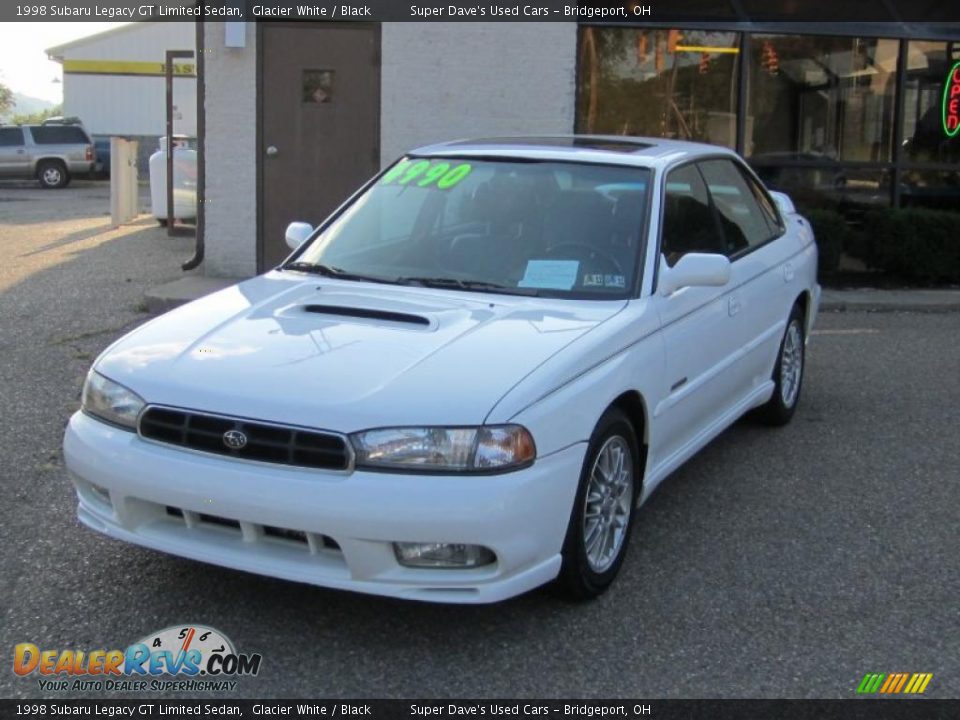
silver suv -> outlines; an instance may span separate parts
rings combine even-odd
[[[81,125],[25,125],[20,126],[0,126],[0,178],[36,178],[43,188],[61,188],[66,186],[74,174],[89,174],[95,162],[95,150],[91,139]]]

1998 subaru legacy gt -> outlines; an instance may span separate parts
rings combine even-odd
[[[768,192],[734,152],[706,145],[657,139],[574,136],[463,141],[417,149],[368,183],[317,228],[293,222],[285,235],[294,252],[279,268],[162,315],[114,343],[97,359],[84,385],[82,410],[71,418],[63,445],[83,524],[110,536],[193,559],[317,585],[407,598],[464,603],[496,602],[556,579],[576,598],[598,595],[610,585],[622,565],[637,508],[666,476],[745,412],[754,409],[773,425],[791,420],[803,380],[805,341],[818,309],[817,252],[811,229],[786,196]]]

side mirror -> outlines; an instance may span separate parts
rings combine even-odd
[[[315,229],[308,223],[302,222],[291,222],[286,229],[285,236],[286,244],[293,250],[299,248],[310,236]]]
[[[794,204],[789,196],[782,192],[770,191],[770,195],[776,203],[782,215],[790,215],[796,213],[796,209]]]
[[[723,286],[729,282],[731,271],[731,265],[729,260],[726,256],[718,254],[696,253],[689,253],[682,256],[675,266],[671,268],[662,263],[659,284],[659,292],[664,296],[668,296],[684,287],[693,286]]]

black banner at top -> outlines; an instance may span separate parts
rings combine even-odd
[[[0,21],[233,21],[237,22],[302,21],[487,21],[538,21],[637,23],[720,22],[743,23],[797,22],[804,23],[890,23],[901,26],[907,23],[944,24],[943,33],[960,35],[960,27],[948,27],[960,20],[960,4],[951,0],[741,0],[502,0],[339,0],[196,0],[151,2],[147,0],[15,0],[0,3]],[[909,28],[900,27],[892,33],[909,35]]]

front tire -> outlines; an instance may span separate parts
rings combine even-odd
[[[773,371],[774,391],[770,400],[758,409],[758,416],[761,421],[769,425],[776,426],[786,425],[792,419],[799,401],[805,365],[805,346],[804,315],[802,309],[795,305],[790,314]]]
[[[39,164],[37,168],[37,178],[41,187],[45,189],[57,189],[65,187],[70,181],[70,176],[66,168],[62,162],[56,161],[44,161]]]
[[[639,447],[634,429],[625,414],[617,408],[610,408],[599,420],[588,447],[562,553],[563,562],[557,582],[566,595],[578,600],[591,599],[605,592],[613,582],[624,560],[632,529],[641,476]]]

